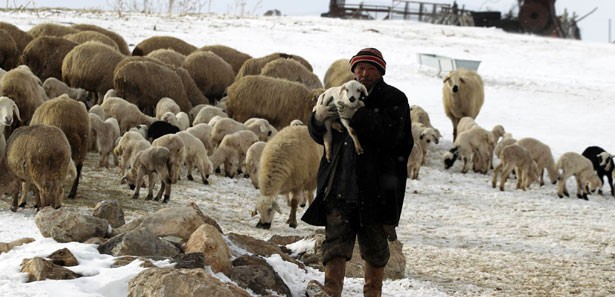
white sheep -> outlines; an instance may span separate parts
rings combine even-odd
[[[209,124],[212,128],[210,139],[212,146],[217,147],[225,136],[232,133],[242,130],[247,130],[247,127],[242,123],[235,120],[231,118],[220,118],[213,124]]]
[[[410,108],[410,115],[411,123],[420,123],[427,127],[429,127],[433,129],[436,133],[438,139],[441,138],[441,134],[439,130],[434,127],[431,123],[429,115],[421,106],[415,105],[411,105]]]
[[[132,183],[136,188],[132,198],[138,199],[144,176],[148,176],[148,194],[144,200],[149,200],[153,199],[159,201],[164,191],[164,197],[161,203],[166,203],[170,200],[171,185],[173,181],[171,170],[170,152],[166,147],[152,146],[137,153],[128,174],[122,177],[122,182]],[[161,182],[161,187],[155,198],[153,196],[153,190],[155,183],[155,174],[157,174]]]
[[[119,138],[118,144],[114,147],[114,154],[120,157],[119,165],[120,169],[120,176],[124,176],[126,168],[128,165],[132,164],[134,158],[138,152],[150,147],[151,146],[150,142],[146,140],[144,136],[140,133],[135,131],[128,131]]]
[[[181,137],[175,134],[167,134],[162,136],[155,139],[152,143],[153,146],[161,146],[165,147],[169,150],[170,154],[170,158],[171,182],[174,183],[179,179],[180,168],[183,163],[184,159],[184,153],[185,147]]]
[[[258,174],[260,162],[262,155],[266,142],[262,141],[259,141],[252,144],[248,149],[246,153],[246,157],[245,162],[246,173],[249,177],[254,187],[258,190]]]
[[[5,96],[0,96],[0,124],[2,129],[0,132],[3,132],[5,127],[13,125],[15,118],[19,121],[21,121],[21,119],[18,106],[13,100]]]
[[[443,81],[443,103],[446,116],[451,120],[453,127],[453,135],[455,140],[458,136],[457,127],[461,118],[466,117],[476,118],[479,113],[484,101],[484,90],[482,78],[474,71],[461,68],[456,70],[450,71]]]
[[[27,66],[23,65],[9,71],[0,78],[0,94],[9,98],[16,104],[19,110],[21,120],[18,122],[13,122],[12,128],[27,125],[29,124],[34,112],[44,101],[39,90],[41,84],[40,79],[31,72]],[[5,135],[9,136],[10,132]]]
[[[525,148],[529,152],[532,159],[536,162],[540,181],[540,186],[544,186],[544,171],[546,170],[548,174],[552,184],[556,184],[559,173],[558,173],[556,168],[555,163],[550,147],[547,145],[534,138],[529,138],[524,138],[520,139],[515,143]]]
[[[249,130],[240,130],[226,135],[215,150],[211,157],[211,161],[214,169],[218,169],[222,165],[224,165],[224,169],[227,177],[233,178],[240,170],[240,168],[244,163],[247,151],[251,145],[259,140],[257,135],[253,132]]]
[[[96,114],[97,115],[103,120],[107,119],[107,116],[102,108],[99,104],[94,104],[96,105],[91,106],[88,111],[90,113]]]
[[[297,207],[300,203],[299,199],[307,192],[313,192],[316,188],[316,177],[323,150],[310,136],[306,126],[288,126],[278,132],[266,145],[263,151],[259,168],[259,186],[260,192],[253,215],[259,214],[260,218],[257,227],[266,229],[270,228],[275,211],[282,213],[276,200],[279,194],[291,193],[290,212],[287,222],[291,228],[297,227],[296,215]]]
[[[494,149],[494,155],[499,159],[501,159],[501,152],[503,148],[509,145],[517,142],[517,138],[516,140],[510,133],[505,133],[501,139],[497,143]]]
[[[277,129],[268,122],[268,120],[261,118],[252,118],[245,121],[244,124],[248,130],[252,131],[258,136],[260,141],[266,141],[272,138],[278,131]]]
[[[214,106],[208,105],[203,107],[202,107],[196,115],[193,121],[192,122],[192,126],[195,126],[200,123],[209,123],[211,119],[215,116],[219,116],[224,118],[228,117],[227,113],[221,108]]]
[[[163,120],[162,116],[166,113],[170,111],[173,115],[181,111],[180,107],[172,98],[166,97],[162,97],[157,103],[155,109],[155,117],[159,119]]]
[[[200,140],[190,133],[186,131],[181,131],[175,134],[180,137],[184,145],[184,160],[187,170],[187,176],[188,180],[194,180],[192,173],[192,168],[196,166],[202,178],[202,182],[205,184],[209,184],[207,179],[213,172],[213,166],[207,155],[208,155],[206,148]]]
[[[343,58],[332,62],[325,73],[323,81],[324,83],[324,88],[327,88],[339,86],[348,81],[354,79],[354,76],[351,70],[350,64],[348,58]]]
[[[527,190],[532,183],[538,180],[538,170],[535,163],[532,159],[530,153],[523,147],[517,144],[511,144],[504,148],[501,153],[502,156],[501,163],[496,166],[493,172],[492,185],[494,189],[497,185],[497,179],[500,175],[500,185],[499,187],[500,191],[504,191],[505,183],[513,169],[515,170],[517,178],[517,189]]]
[[[432,143],[438,144],[439,140],[436,131],[432,128],[424,126],[422,123],[412,123],[411,127],[412,131],[413,139],[415,140],[415,144],[421,146],[421,164],[426,166],[426,155],[428,146]]]
[[[99,163],[99,167],[109,168],[109,155],[112,155],[114,159],[114,163],[117,167],[118,163],[117,155],[113,153],[116,139],[120,137],[120,133],[118,123],[115,118],[110,118],[104,121],[97,115],[89,112],[90,126],[94,132],[97,150],[100,156]]]
[[[122,134],[129,130],[132,127],[142,124],[149,125],[158,119],[148,116],[142,113],[137,106],[119,97],[107,97],[102,102],[101,106],[107,117],[113,117],[117,119],[119,124],[120,130]]]
[[[211,135],[212,127],[206,123],[201,123],[189,128],[185,130],[190,133],[196,137],[202,142],[206,149],[209,155],[213,154],[214,148],[211,143]]]
[[[476,126],[460,134],[454,142],[454,148],[445,154],[444,160],[445,164],[445,168],[450,168],[458,157],[462,159],[464,163],[462,173],[468,173],[470,161],[471,161],[474,171],[486,174],[489,168],[489,164],[491,147],[490,142],[492,138],[490,132],[478,126]]]
[[[423,156],[423,151],[421,147],[421,145],[417,145],[415,144],[412,149],[408,159],[407,166],[407,173],[408,177],[414,180],[418,179],[419,174],[421,165],[422,165],[424,157]]]
[[[577,197],[587,200],[587,190],[593,192],[602,187],[602,181],[595,172],[591,161],[580,154],[575,152],[566,152],[560,156],[556,164],[556,168],[561,172],[557,179],[558,193],[557,191],[558,197],[563,198],[564,195],[568,197],[569,195],[566,186],[566,182],[569,177],[574,176],[577,184]]]
[[[174,112],[166,112],[160,116],[160,120],[168,123],[174,126],[179,128],[178,120]]]
[[[183,131],[187,130],[190,126],[190,119],[188,114],[184,112],[180,111],[175,115],[177,120],[177,127],[180,128],[181,131]]]
[[[364,102],[360,98],[367,96],[368,92],[365,86],[356,80],[351,80],[337,87],[332,87],[326,90],[319,96],[313,110],[316,110],[316,107],[321,105],[334,106],[341,103],[348,109],[357,109],[364,106]],[[359,155],[363,153],[363,149],[358,139],[358,136],[355,131],[350,125],[349,119],[338,116],[333,117],[324,118],[324,125],[326,129],[323,139],[326,159],[330,162],[331,158],[332,129],[340,130],[339,124],[334,124],[339,120],[344,127],[345,127],[353,141],[355,150]]]

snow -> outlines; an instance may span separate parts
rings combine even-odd
[[[582,152],[585,147],[595,144],[614,154],[613,120],[615,49],[614,45],[511,34],[492,28],[447,27],[408,21],[366,21],[305,17],[268,17],[238,18],[226,16],[190,16],[178,17],[132,14],[117,15],[110,12],[94,13],[56,10],[36,12],[0,12],[3,21],[13,23],[25,31],[41,22],[72,23],[92,23],[117,32],[127,40],[131,48],[143,39],[155,35],[172,35],[197,46],[223,44],[257,57],[274,52],[297,54],[307,59],[321,79],[330,63],[340,58],[349,58],[363,47],[378,47],[387,61],[386,81],[405,92],[410,103],[422,106],[430,115],[432,124],[442,132],[443,139],[428,151],[428,165],[421,168],[419,180],[408,180],[405,202],[398,233],[407,262],[405,279],[384,282],[383,296],[429,296],[560,295],[603,296],[615,294],[615,215],[615,200],[606,184],[603,188],[605,195],[591,194],[588,202],[577,198],[573,179],[567,183],[573,197],[558,199],[555,184],[538,187],[535,183],[528,191],[514,190],[515,181],[509,181],[504,192],[491,188],[491,174],[460,173],[460,163],[444,171],[440,156],[452,146],[452,125],[444,114],[441,99],[442,78],[432,70],[417,64],[416,53],[431,53],[464,59],[482,60],[479,71],[485,82],[485,103],[476,121],[487,129],[501,123],[515,138],[534,137],[549,145],[555,158],[568,151]],[[0,241],[5,242],[32,236],[36,241],[0,255],[0,296],[126,296],[129,280],[142,270],[138,261],[124,267],[110,268],[113,256],[99,254],[93,244],[60,243],[42,237],[34,223],[34,210],[28,209],[13,213],[8,210],[9,197],[0,199]],[[258,193],[247,178],[232,179],[212,175],[209,186],[183,179],[174,187],[170,207],[195,202],[208,215],[216,219],[226,233],[231,232],[267,239],[275,234],[308,236],[318,229],[301,222],[296,230],[284,223],[289,209],[275,218],[270,230],[255,229],[257,217],[250,217]],[[63,247],[69,248],[81,265],[69,269],[87,275],[76,280],[25,282],[26,276],[18,270],[23,259],[38,256],[44,257]],[[323,273],[312,269],[302,270],[274,255],[267,259],[285,281],[295,296],[302,296],[309,279],[323,280]],[[109,180],[114,187],[118,185],[117,169],[95,169],[92,154],[83,171],[82,183]],[[346,278],[343,296],[361,296],[363,279]],[[297,253],[309,249],[312,243],[304,239],[288,247]],[[122,197],[109,197],[128,201],[131,191],[117,187]],[[130,210],[127,218],[132,219],[149,211]],[[156,203],[140,201],[153,210],[163,207]],[[83,196],[97,190],[80,187]],[[67,201],[65,207],[78,208]],[[161,267],[169,262],[156,262]]]

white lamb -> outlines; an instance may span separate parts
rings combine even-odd
[[[496,166],[493,172],[492,186],[494,189],[497,185],[497,179],[500,175],[500,185],[499,187],[500,191],[504,191],[505,183],[513,169],[515,170],[517,178],[517,189],[527,190],[532,183],[538,180],[538,170],[535,163],[532,159],[530,153],[523,147],[517,144],[510,144],[502,150],[502,154],[501,163]]]
[[[492,137],[490,132],[478,126],[475,126],[469,130],[459,134],[454,143],[454,148],[445,154],[444,160],[445,168],[450,168],[458,157],[462,159],[464,163],[462,173],[468,173],[470,161],[472,163],[474,171],[486,174],[489,168],[490,153],[492,149],[491,143]]]
[[[171,98],[167,97],[163,97],[157,102],[155,110],[155,117],[159,119],[163,120],[162,117],[165,113],[169,112],[175,115],[176,114],[181,111],[181,110],[178,104]]]
[[[172,183],[175,183],[179,178],[180,168],[184,161],[184,153],[185,147],[181,137],[175,134],[166,134],[154,140],[152,143],[153,146],[160,146],[165,147],[169,150],[170,154],[170,159],[171,165],[170,170]]]
[[[194,180],[192,173],[192,168],[196,166],[202,178],[202,182],[205,184],[209,184],[207,179],[213,172],[213,166],[207,155],[207,151],[201,141],[189,132],[185,131],[181,131],[175,134],[181,138],[184,145],[184,160],[187,170],[187,176],[188,180]]]
[[[431,143],[438,144],[439,140],[437,134],[433,128],[427,127],[421,123],[412,123],[412,126],[411,126],[413,138],[415,140],[415,144],[421,147],[421,164],[426,166],[426,155],[428,147]]]
[[[509,145],[517,142],[517,138],[516,140],[510,133],[505,133],[501,139],[497,143],[494,149],[494,155],[499,159],[501,159],[501,152],[503,148]]]
[[[177,122],[177,127],[181,129],[180,130],[184,131],[188,129],[190,126],[190,122],[189,115],[186,113],[181,111],[176,114]]]
[[[114,151],[115,154],[120,157],[119,165],[120,169],[120,176],[124,176],[126,168],[128,165],[132,164],[134,158],[138,152],[150,147],[152,145],[140,133],[133,131],[128,131],[122,135],[119,139],[118,144],[115,146]]]
[[[532,138],[522,138],[515,143],[527,149],[530,155],[537,165],[540,182],[540,186],[544,186],[544,171],[546,170],[548,174],[552,184],[556,184],[559,173],[557,171],[552,153],[550,147],[536,139]]]
[[[90,126],[94,132],[97,150],[100,156],[99,163],[99,167],[109,168],[109,154],[113,155],[115,165],[118,165],[117,155],[113,154],[113,147],[114,149],[116,139],[120,137],[119,126],[115,118],[110,118],[104,121],[97,115],[89,112]]]
[[[422,150],[421,145],[416,145],[416,143],[413,147],[408,160],[407,165],[407,171],[408,177],[415,180],[418,179],[420,168],[424,159]]]
[[[161,198],[164,191],[164,197],[161,203],[167,203],[170,198],[171,186],[173,182],[170,165],[170,152],[166,147],[152,146],[144,150],[138,152],[135,157],[128,174],[122,177],[122,183],[127,182],[136,187],[135,191],[132,197],[134,199],[138,199],[144,176],[148,176],[148,194],[144,200],[150,200],[153,198],[157,201]],[[161,188],[155,198],[153,196],[154,181],[157,176],[161,182]]]
[[[200,123],[210,123],[211,126],[210,120],[215,116],[223,117],[224,118],[228,118],[228,114],[221,108],[215,106],[207,105],[200,109],[199,111],[192,122],[193,127],[194,126]]]
[[[243,122],[247,129],[252,131],[258,136],[260,141],[266,141],[272,138],[278,131],[274,126],[269,123],[269,121],[263,118],[251,118]]]
[[[587,190],[593,192],[602,187],[602,181],[595,172],[591,161],[580,154],[575,152],[567,152],[561,155],[556,164],[556,168],[561,171],[559,176],[557,179],[558,192],[557,193],[561,199],[564,195],[570,197],[566,187],[566,182],[569,177],[574,176],[577,184],[577,197],[587,200]]]
[[[213,154],[214,148],[211,143],[211,135],[212,127],[209,125],[205,123],[201,123],[189,128],[185,130],[190,133],[199,139],[204,145],[209,155]]]
[[[252,144],[248,149],[246,153],[246,157],[245,162],[246,173],[250,178],[252,183],[257,190],[258,188],[258,172],[261,158],[266,142],[262,141],[259,141]]]
[[[338,87],[331,87],[319,96],[314,111],[317,105],[322,105],[335,106],[341,102],[346,108],[353,109],[357,109],[365,105],[360,98],[368,95],[368,91],[364,85],[357,81],[351,80]],[[358,139],[358,136],[351,126],[350,128],[349,119],[338,117],[329,117],[324,120],[324,124],[326,128],[326,132],[323,137],[326,159],[331,162],[331,156],[332,128],[339,130],[342,128],[335,122],[339,119],[350,135],[354,143],[355,149],[358,155],[363,153],[363,149]]]
[[[226,135],[222,140],[219,146],[215,150],[211,158],[214,169],[218,169],[224,163],[224,169],[227,177],[233,178],[240,170],[240,168],[244,162],[247,151],[251,145],[259,140],[257,135],[253,132],[249,130],[242,130]]]
[[[426,126],[431,128],[436,132],[438,140],[440,137],[441,139],[441,134],[439,130],[434,127],[431,123],[429,115],[421,106],[415,105],[411,105],[410,107],[411,123],[420,123]]]

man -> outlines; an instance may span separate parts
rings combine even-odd
[[[338,113],[340,117],[349,119],[351,127],[355,130],[365,153],[358,155],[355,151],[352,139],[346,131],[340,132],[333,129],[332,151],[330,163],[323,155],[319,166],[317,194],[314,202],[308,209],[302,218],[307,223],[318,226],[325,226],[325,240],[322,247],[325,272],[324,290],[332,296],[341,296],[345,272],[346,261],[350,260],[356,239],[358,238],[361,256],[366,261],[365,274],[364,296],[381,296],[384,269],[390,256],[387,238],[392,241],[396,239],[394,227],[398,224],[404,198],[407,175],[406,163],[413,145],[408,99],[403,92],[385,83],[383,79],[386,69],[386,63],[379,50],[372,48],[364,48],[350,59],[351,69],[355,79],[365,85],[369,92],[368,96],[364,99],[365,106],[354,111],[342,105],[337,105],[337,111],[325,105],[317,105],[308,124],[310,134],[315,141],[322,144],[325,131],[323,123],[324,119]]]

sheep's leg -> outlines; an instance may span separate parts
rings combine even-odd
[[[142,169],[139,167],[137,170],[137,175],[135,183],[135,191],[132,197],[132,199],[138,199],[141,186],[142,186],[143,180],[143,174],[144,176]],[[151,180],[150,181],[151,183]]]
[[[153,192],[155,184],[154,179],[153,181],[154,176],[153,178],[154,173],[152,172],[150,172],[147,174],[148,178],[148,193],[145,199],[146,200],[151,200],[153,197]]]
[[[340,118],[341,121],[343,125],[346,129],[351,137],[353,141],[356,153],[360,155],[361,154],[363,154],[364,150],[361,145],[359,141],[358,136],[355,130],[350,126],[349,121],[349,120],[344,118]]]
[[[162,201],[162,203],[163,203],[167,204],[170,199],[171,189],[171,184],[166,184],[165,188],[164,197]]]
[[[563,174],[558,177],[557,182],[558,191],[557,193],[559,198],[563,198],[564,194],[567,197],[569,197],[568,190],[567,192],[566,185],[566,181],[569,177],[569,175],[568,175],[564,172]]]
[[[18,200],[19,200],[18,196],[18,191],[15,189],[14,193],[12,195],[12,205],[10,209],[12,212],[16,212],[19,206],[18,205]]]
[[[301,191],[297,192],[292,192],[290,202],[290,206],[291,208],[287,222],[291,228],[296,228],[297,226],[296,214],[298,205],[299,204],[298,197],[300,197],[301,193]]]
[[[516,188],[525,190],[523,185],[526,179],[525,173],[519,166],[515,166],[514,169],[518,174],[517,177],[518,177],[517,180]]]
[[[202,159],[196,161],[197,168],[201,176],[203,184],[209,184],[205,172],[205,167],[204,162]]]
[[[466,173],[469,171],[469,164],[468,160],[469,158],[465,156],[462,156],[463,162],[464,162],[463,167],[461,172],[465,174]]]
[[[498,175],[501,171],[503,166],[503,163],[500,163],[494,168],[492,180],[492,188],[496,188],[497,184],[497,181]]]
[[[588,195],[588,190],[586,190],[589,185],[588,182],[582,181],[582,180],[579,175],[574,175],[577,185],[577,198],[581,199],[588,200],[587,193]]]
[[[615,196],[615,192],[613,182],[613,175],[607,173],[607,178],[611,191],[611,195],[614,196]],[[615,170],[613,171],[614,173],[615,171]],[[602,181],[602,178],[601,179]]]
[[[68,197],[69,198],[74,199],[76,196],[77,189],[79,184],[81,173],[82,168],[83,164],[76,164],[76,169],[77,173],[70,191]]]
[[[163,180],[165,179],[161,179],[161,186],[155,198],[153,199],[156,201],[160,201],[160,200],[162,197],[162,195],[165,190],[166,186],[167,186],[165,181]]]
[[[505,164],[502,170],[502,174],[500,178],[500,188],[499,186],[500,191],[504,191],[505,187],[505,184],[511,172],[514,168],[514,166],[509,164]]]
[[[539,176],[540,174],[539,178],[540,180],[539,179],[540,185],[541,187],[545,185],[544,180],[544,175],[545,171],[543,167],[540,171],[539,169]]]
[[[191,160],[187,160],[185,163],[187,171],[187,178],[188,180],[193,181],[194,179],[192,175],[192,169],[194,165],[192,161]]]
[[[22,182],[21,185],[21,194],[18,205],[19,205],[20,208],[24,208],[26,206],[27,202],[27,196],[29,191],[30,185],[30,183],[28,182]]]

